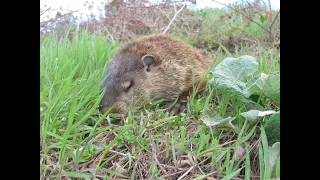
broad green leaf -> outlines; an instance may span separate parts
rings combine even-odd
[[[269,144],[273,144],[277,142],[280,142],[280,111],[279,111],[274,114],[270,116],[269,120],[265,123],[264,128],[267,136],[268,142]]]
[[[249,111],[241,113],[239,114],[241,115],[247,119],[249,121],[255,121],[259,119],[259,118],[267,115],[273,114],[276,112],[271,110],[267,111],[251,110],[249,110]]]
[[[202,117],[200,118],[204,123],[205,124],[208,126],[213,126],[226,127],[230,127],[234,129],[236,127],[231,123],[235,118],[236,117],[231,117],[223,118],[218,114],[216,114],[211,117]]]
[[[252,100],[252,99],[244,97],[245,96],[237,96],[238,100],[244,103],[245,109],[253,109],[262,111],[265,110],[264,107],[263,107],[259,104]]]
[[[272,147],[269,147],[269,156],[270,164],[272,169],[276,168],[276,163],[278,158],[280,158],[280,142],[277,142],[273,144]]]
[[[262,73],[258,76],[257,76],[249,81],[245,90],[245,94],[247,94],[247,98],[248,97],[253,94],[259,95],[263,94],[272,100],[277,103],[280,103],[280,75],[278,74],[271,74],[269,75]]]
[[[234,91],[241,94],[241,95],[245,95],[243,90],[245,89],[246,85],[245,81],[244,83],[245,78],[257,71],[258,67],[258,63],[255,58],[251,56],[246,55],[238,58],[227,58],[222,61],[218,66],[213,69],[213,78],[208,82],[212,84],[212,83],[216,82],[217,86],[218,89],[225,90],[229,90]]]

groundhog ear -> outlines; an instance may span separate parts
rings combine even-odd
[[[150,71],[151,68],[150,67],[156,63],[156,58],[152,55],[146,54],[148,55],[143,56],[141,59],[143,63],[147,68],[147,71]]]

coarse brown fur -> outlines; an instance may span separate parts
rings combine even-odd
[[[213,62],[204,52],[189,45],[184,42],[169,35],[147,35],[128,44],[113,57],[106,71],[107,78],[103,86],[107,88],[101,104],[102,106],[101,110],[104,114],[111,106],[114,106],[114,112],[126,113],[132,101],[132,97],[137,96],[134,102],[134,106],[139,106],[146,102],[161,99],[174,100],[179,97],[184,96],[191,91],[193,86],[192,81],[194,77],[194,84],[199,84],[202,77]]]

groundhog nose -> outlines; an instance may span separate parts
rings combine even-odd
[[[112,110],[112,113],[122,114],[126,114],[126,110],[121,107],[117,105],[115,105]]]
[[[108,106],[104,105],[100,105],[98,108],[102,114],[103,114],[109,110],[111,108]],[[111,111],[112,111],[112,110],[111,109]]]
[[[116,105],[115,104],[111,110],[109,109],[112,107],[105,105],[101,105],[98,107],[101,113],[103,114],[107,112],[107,111],[111,111],[109,113],[125,114],[126,112],[124,109]]]

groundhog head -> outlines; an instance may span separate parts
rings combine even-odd
[[[138,55],[131,53],[121,53],[114,56],[110,62],[106,70],[105,74],[107,77],[102,87],[107,89],[102,99],[100,110],[103,114],[113,106],[113,112],[124,114],[128,111],[130,105],[139,106],[149,98],[149,95],[146,91],[146,84],[145,80],[156,68],[156,64],[157,60],[155,56],[149,54],[145,55]],[[137,97],[132,101],[134,96]]]

